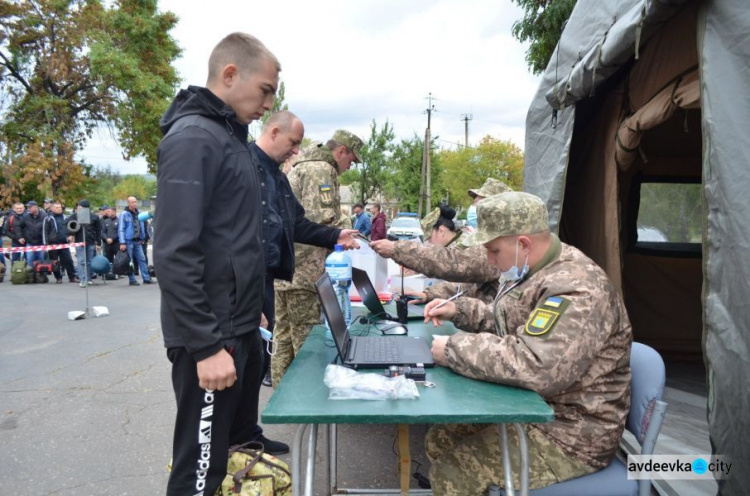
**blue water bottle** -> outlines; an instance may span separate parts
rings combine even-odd
[[[325,265],[325,271],[330,277],[335,290],[338,302],[343,314],[346,325],[349,326],[351,322],[351,303],[349,297],[349,290],[352,280],[352,264],[349,256],[344,253],[342,245],[337,244],[331,254],[326,258]],[[331,331],[326,318],[326,337],[331,338]]]

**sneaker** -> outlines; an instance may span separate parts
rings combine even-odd
[[[69,280],[70,283],[79,283],[81,282],[79,278],[75,277],[74,278]]]
[[[258,439],[254,440],[263,444],[265,449],[264,451],[267,453],[275,456],[289,453],[289,446],[286,444],[279,441],[274,441],[269,439],[262,435]]]
[[[61,279],[56,279],[56,284],[60,284],[64,281]]]
[[[80,281],[79,286],[79,287],[84,288],[87,286],[87,282],[85,281]]]
[[[139,285],[141,284],[136,281],[133,281],[129,282],[129,285],[132,286],[141,286]]]
[[[268,372],[267,372],[262,381],[262,385],[268,387],[272,387],[272,382],[271,375],[270,371]]]
[[[144,280],[143,283],[144,284],[150,285],[151,284],[155,284],[155,281],[151,280]]]

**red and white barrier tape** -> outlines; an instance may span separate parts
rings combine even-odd
[[[84,246],[84,242],[78,242],[76,243],[34,246],[25,247],[25,246],[6,248],[2,248],[2,253],[11,253],[34,252],[41,252],[46,251],[63,249],[73,247]]]

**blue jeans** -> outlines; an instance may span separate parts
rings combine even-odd
[[[91,261],[96,255],[96,246],[92,244],[85,247],[86,251],[86,258],[84,261],[84,247],[80,246],[76,247],[77,269],[78,277],[82,282],[91,280]]]
[[[46,252],[42,251],[30,251],[25,253],[26,257],[27,266],[34,267],[34,261],[38,260],[41,261],[45,259]]]
[[[11,254],[11,263],[19,260],[24,257],[24,253],[22,252],[15,252]],[[21,247],[26,246],[15,242],[11,242],[11,247]]]
[[[127,241],[126,244],[127,251],[132,261],[133,265],[138,264],[139,269],[141,276],[144,281],[149,281],[150,279],[145,257],[143,250],[143,246],[140,241]],[[128,275],[130,282],[135,282],[136,278],[132,269]]]

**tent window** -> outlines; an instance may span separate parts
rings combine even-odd
[[[639,185],[639,192],[634,251],[671,256],[700,256],[702,239],[701,183],[695,182],[676,182],[672,180],[654,180],[644,178]]]

